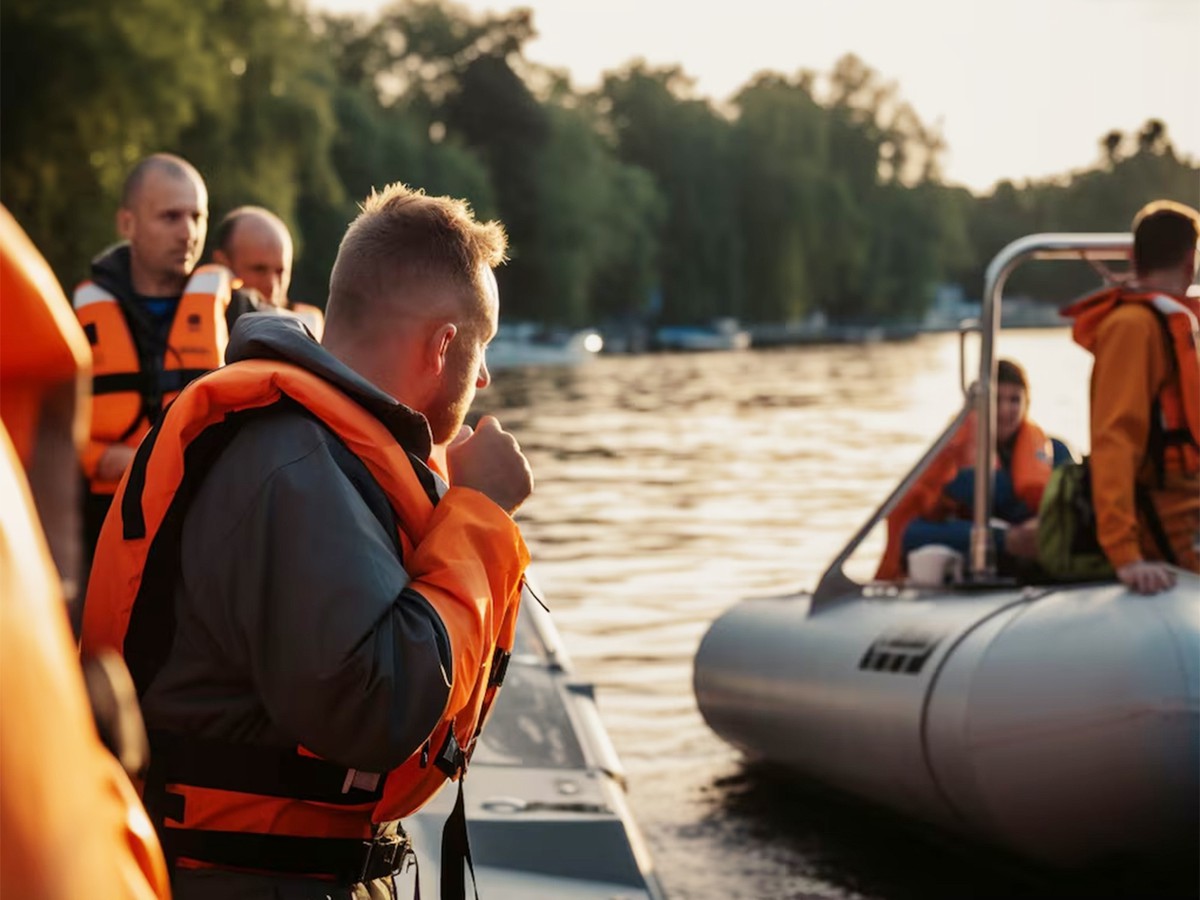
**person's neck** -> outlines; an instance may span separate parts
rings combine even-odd
[[[1139,274],[1135,279],[1134,284],[1138,289],[1148,292],[1161,292],[1177,298],[1185,296],[1190,279],[1184,280],[1178,272],[1162,271]]]
[[[322,345],[324,349],[375,387],[400,403],[414,409],[419,409],[420,397],[414,395],[414,388],[420,382],[404,365],[407,348],[393,347],[381,348],[375,340],[368,341],[332,338],[326,333]]]
[[[149,297],[176,297],[182,294],[189,277],[170,274],[152,273],[140,268],[136,263],[131,261],[131,281],[134,292],[139,295]]]

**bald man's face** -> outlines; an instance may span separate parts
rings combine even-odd
[[[144,273],[150,284],[165,285],[187,278],[196,266],[204,246],[208,219],[208,198],[205,186],[192,176],[175,174],[161,169],[150,169],[128,206],[118,212],[118,230],[129,241],[135,272]]]
[[[215,261],[226,266],[248,287],[257,290],[269,304],[278,308],[286,307],[292,267],[292,244],[289,236],[281,233],[275,224],[257,217],[248,216],[238,221],[225,251],[217,250],[213,256]]]

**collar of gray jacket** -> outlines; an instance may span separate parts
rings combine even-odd
[[[400,403],[332,355],[316,342],[297,318],[272,312],[246,313],[238,318],[231,334],[225,357],[227,364],[253,359],[280,360],[301,367],[329,382],[352,398],[382,422],[405,450],[417,456],[423,461],[427,459],[433,446],[428,421],[419,413]]]

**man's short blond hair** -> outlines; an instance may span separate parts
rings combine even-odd
[[[483,290],[481,266],[494,268],[506,260],[507,238],[502,225],[496,221],[478,222],[466,201],[447,197],[432,197],[397,182],[369,195],[342,240],[331,276],[327,313],[329,325],[340,318],[351,327],[371,321],[390,302],[419,302],[421,289],[432,284],[449,285],[462,288],[464,304],[481,301]],[[409,305],[405,311],[415,311],[419,308]]]

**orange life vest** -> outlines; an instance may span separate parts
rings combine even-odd
[[[159,416],[162,409],[194,378],[222,365],[229,335],[225,315],[231,299],[232,277],[223,266],[207,265],[196,268],[186,285],[173,318],[164,353],[159,357],[155,348],[139,347],[119,299],[94,281],[84,281],[75,290],[72,305],[93,349],[92,439],[103,444],[120,443],[135,447]],[[113,493],[116,482],[101,482],[93,476],[103,447],[84,456],[84,467],[95,493]]]
[[[973,465],[975,460],[975,415],[973,411],[964,421],[947,446],[887,517],[887,542],[884,554],[875,576],[876,580],[894,580],[903,576],[902,541],[905,530],[915,517],[942,518],[952,512],[962,512],[942,495],[942,490],[962,467]],[[1038,509],[1052,470],[1053,462],[1053,445],[1039,426],[1027,418],[1021,424],[1016,435],[1009,467],[1015,493],[1030,510]]]
[[[181,527],[182,507],[202,473],[185,469],[186,451],[214,438],[241,413],[267,409],[281,402],[296,402],[329,428],[365,466],[389,500],[398,520],[400,552],[409,559],[435,516],[435,504],[412,458],[381,422],[329,382],[298,366],[278,361],[246,360],[229,365],[193,382],[182,392],[141,447],[113,502],[114,512],[105,522],[89,584],[83,631],[83,648],[112,647],[124,653],[140,692],[144,692],[161,665],[163,633],[161,610],[172,603],[179,562],[163,564]],[[202,752],[246,751],[261,771],[263,759],[275,754],[271,766],[313,774],[312,787],[302,773],[296,792],[257,793],[253,784],[199,786],[166,776],[165,789],[183,802],[162,831],[167,849],[183,847],[176,855],[190,860],[187,832],[263,835],[362,840],[372,834],[372,823],[393,821],[415,812],[449,780],[461,776],[503,677],[514,639],[521,584],[518,571],[500,596],[481,584],[472,587],[491,598],[484,652],[457,637],[477,613],[439,587],[423,586],[421,593],[437,612],[450,636],[454,680],[443,716],[422,748],[383,778],[321,761],[302,748],[280,751],[236,745],[210,748],[213,742],[195,742]]]
[[[1173,377],[1165,384],[1156,400],[1157,412],[1151,437],[1151,453],[1156,468],[1192,474],[1200,471],[1200,360],[1197,343],[1200,304],[1192,298],[1178,299],[1159,292],[1142,292],[1123,287],[1114,287],[1083,298],[1062,311],[1063,315],[1074,319],[1073,336],[1076,342],[1090,352],[1094,346],[1096,332],[1102,320],[1118,306],[1124,304],[1138,304],[1149,310],[1159,319],[1170,346]]]
[[[85,897],[101,900],[150,900],[171,895],[162,851],[129,779],[97,735],[68,621],[60,569],[70,573],[79,556],[62,551],[70,540],[77,544],[78,501],[64,490],[75,485],[76,451],[86,438],[86,400],[90,361],[86,340],[49,266],[10,214],[0,206],[0,288],[5,326],[0,331],[0,655],[3,664],[0,698],[5,723],[0,731],[0,768],[5,782],[0,794],[0,896],[60,900]]]

